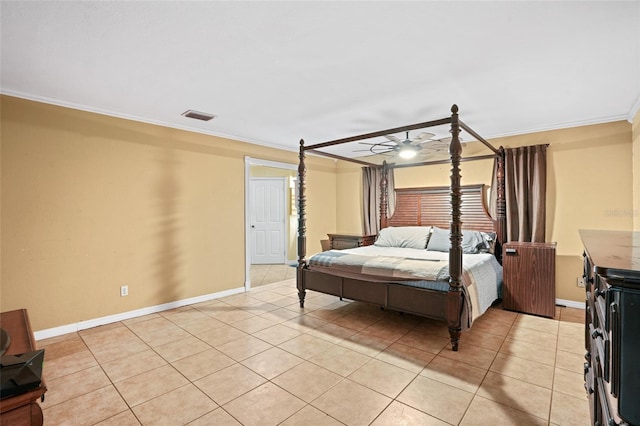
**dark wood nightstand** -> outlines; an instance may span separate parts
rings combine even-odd
[[[22,393],[5,398],[0,401],[0,424],[5,425],[43,425],[43,413],[41,407],[37,402],[38,398],[42,400],[47,389],[43,378],[38,388],[28,390]],[[36,350],[36,344],[26,309],[12,311],[0,313],[0,325],[8,334],[10,338],[10,343],[4,355],[14,355],[26,353]]]
[[[504,309],[544,316],[553,318],[555,314],[555,267],[556,243],[509,242],[503,245],[503,287],[502,296]]]
[[[338,250],[358,247],[372,245],[375,241],[376,235],[339,234],[327,234],[329,238],[330,244],[330,249],[336,249]]]

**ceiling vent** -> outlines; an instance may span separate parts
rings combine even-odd
[[[195,111],[193,110],[188,110],[181,114],[182,115],[186,117],[203,121],[208,121],[212,120],[215,116],[215,115],[207,113]]]

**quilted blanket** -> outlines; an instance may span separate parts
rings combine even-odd
[[[372,246],[346,250],[332,250],[316,254],[309,259],[309,268],[334,275],[369,281],[397,283],[405,285],[442,291],[448,291],[449,283],[448,253],[405,248],[384,248]],[[463,270],[462,279],[465,309],[463,328],[469,327],[473,321],[488,309],[499,296],[499,290],[502,280],[502,268],[492,254],[464,254],[463,259]]]
[[[375,277],[385,281],[408,280],[416,280],[439,281],[448,279],[448,262],[443,259],[433,259],[407,258],[391,256],[354,254],[347,251],[332,250],[314,255],[310,260],[310,266],[330,267],[334,272],[340,271]]]

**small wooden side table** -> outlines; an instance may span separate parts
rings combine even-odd
[[[503,309],[516,311],[553,318],[555,314],[555,271],[556,243],[508,242],[503,245]]]
[[[43,415],[42,410],[37,400],[43,398],[47,389],[43,378],[39,387],[24,393],[6,398],[0,400],[0,425],[7,425],[18,426],[27,425],[36,425],[41,426],[43,423]],[[0,327],[6,330],[10,337],[11,341],[5,353],[7,355],[13,355],[20,354],[36,350],[36,345],[26,309],[18,310],[0,313]]]
[[[339,250],[364,246],[372,245],[375,241],[376,235],[341,234],[327,234],[329,238],[330,242],[330,249],[334,249]]]

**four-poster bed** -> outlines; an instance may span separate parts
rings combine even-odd
[[[304,301],[307,289],[374,304],[389,309],[447,321],[453,351],[457,350],[461,332],[469,327],[478,313],[478,307],[473,305],[480,297],[477,275],[486,273],[469,271],[467,263],[486,263],[486,257],[481,261],[467,260],[479,255],[466,254],[463,263],[463,229],[466,237],[475,234],[494,233],[496,243],[495,256],[500,259],[501,244],[505,242],[506,230],[504,176],[504,150],[495,148],[459,119],[457,105],[452,105],[450,117],[308,146],[300,141],[298,177],[298,251],[297,284],[300,306],[304,308]],[[305,157],[307,152],[373,167],[382,167],[380,206],[380,234],[420,232],[420,227],[429,227],[421,251],[414,247],[407,261],[394,260],[390,263],[404,263],[394,271],[381,273],[378,264],[387,258],[375,258],[376,268],[367,267],[370,260],[356,253],[329,253],[313,263],[306,259],[306,172]],[[376,164],[323,151],[327,148],[351,142],[369,139],[396,133],[444,125],[450,125],[451,139],[449,148],[450,160],[402,164]],[[386,176],[390,168],[451,163],[450,187],[396,189],[395,213],[387,218],[388,197]],[[486,209],[484,185],[461,186],[460,162],[466,161],[497,158],[497,183],[496,218],[491,218]],[[427,242],[438,234],[441,239],[444,228],[449,228],[448,265],[443,262],[442,256],[426,256],[421,252],[428,252]],[[462,158],[461,129],[491,150],[489,155]],[[428,264],[433,271],[411,276],[416,263]],[[342,259],[350,258],[360,263],[355,270],[347,270]],[[444,288],[428,284],[424,279],[442,282],[442,271],[448,283]],[[500,266],[492,254],[493,264]],[[501,268],[498,274],[501,280]]]

